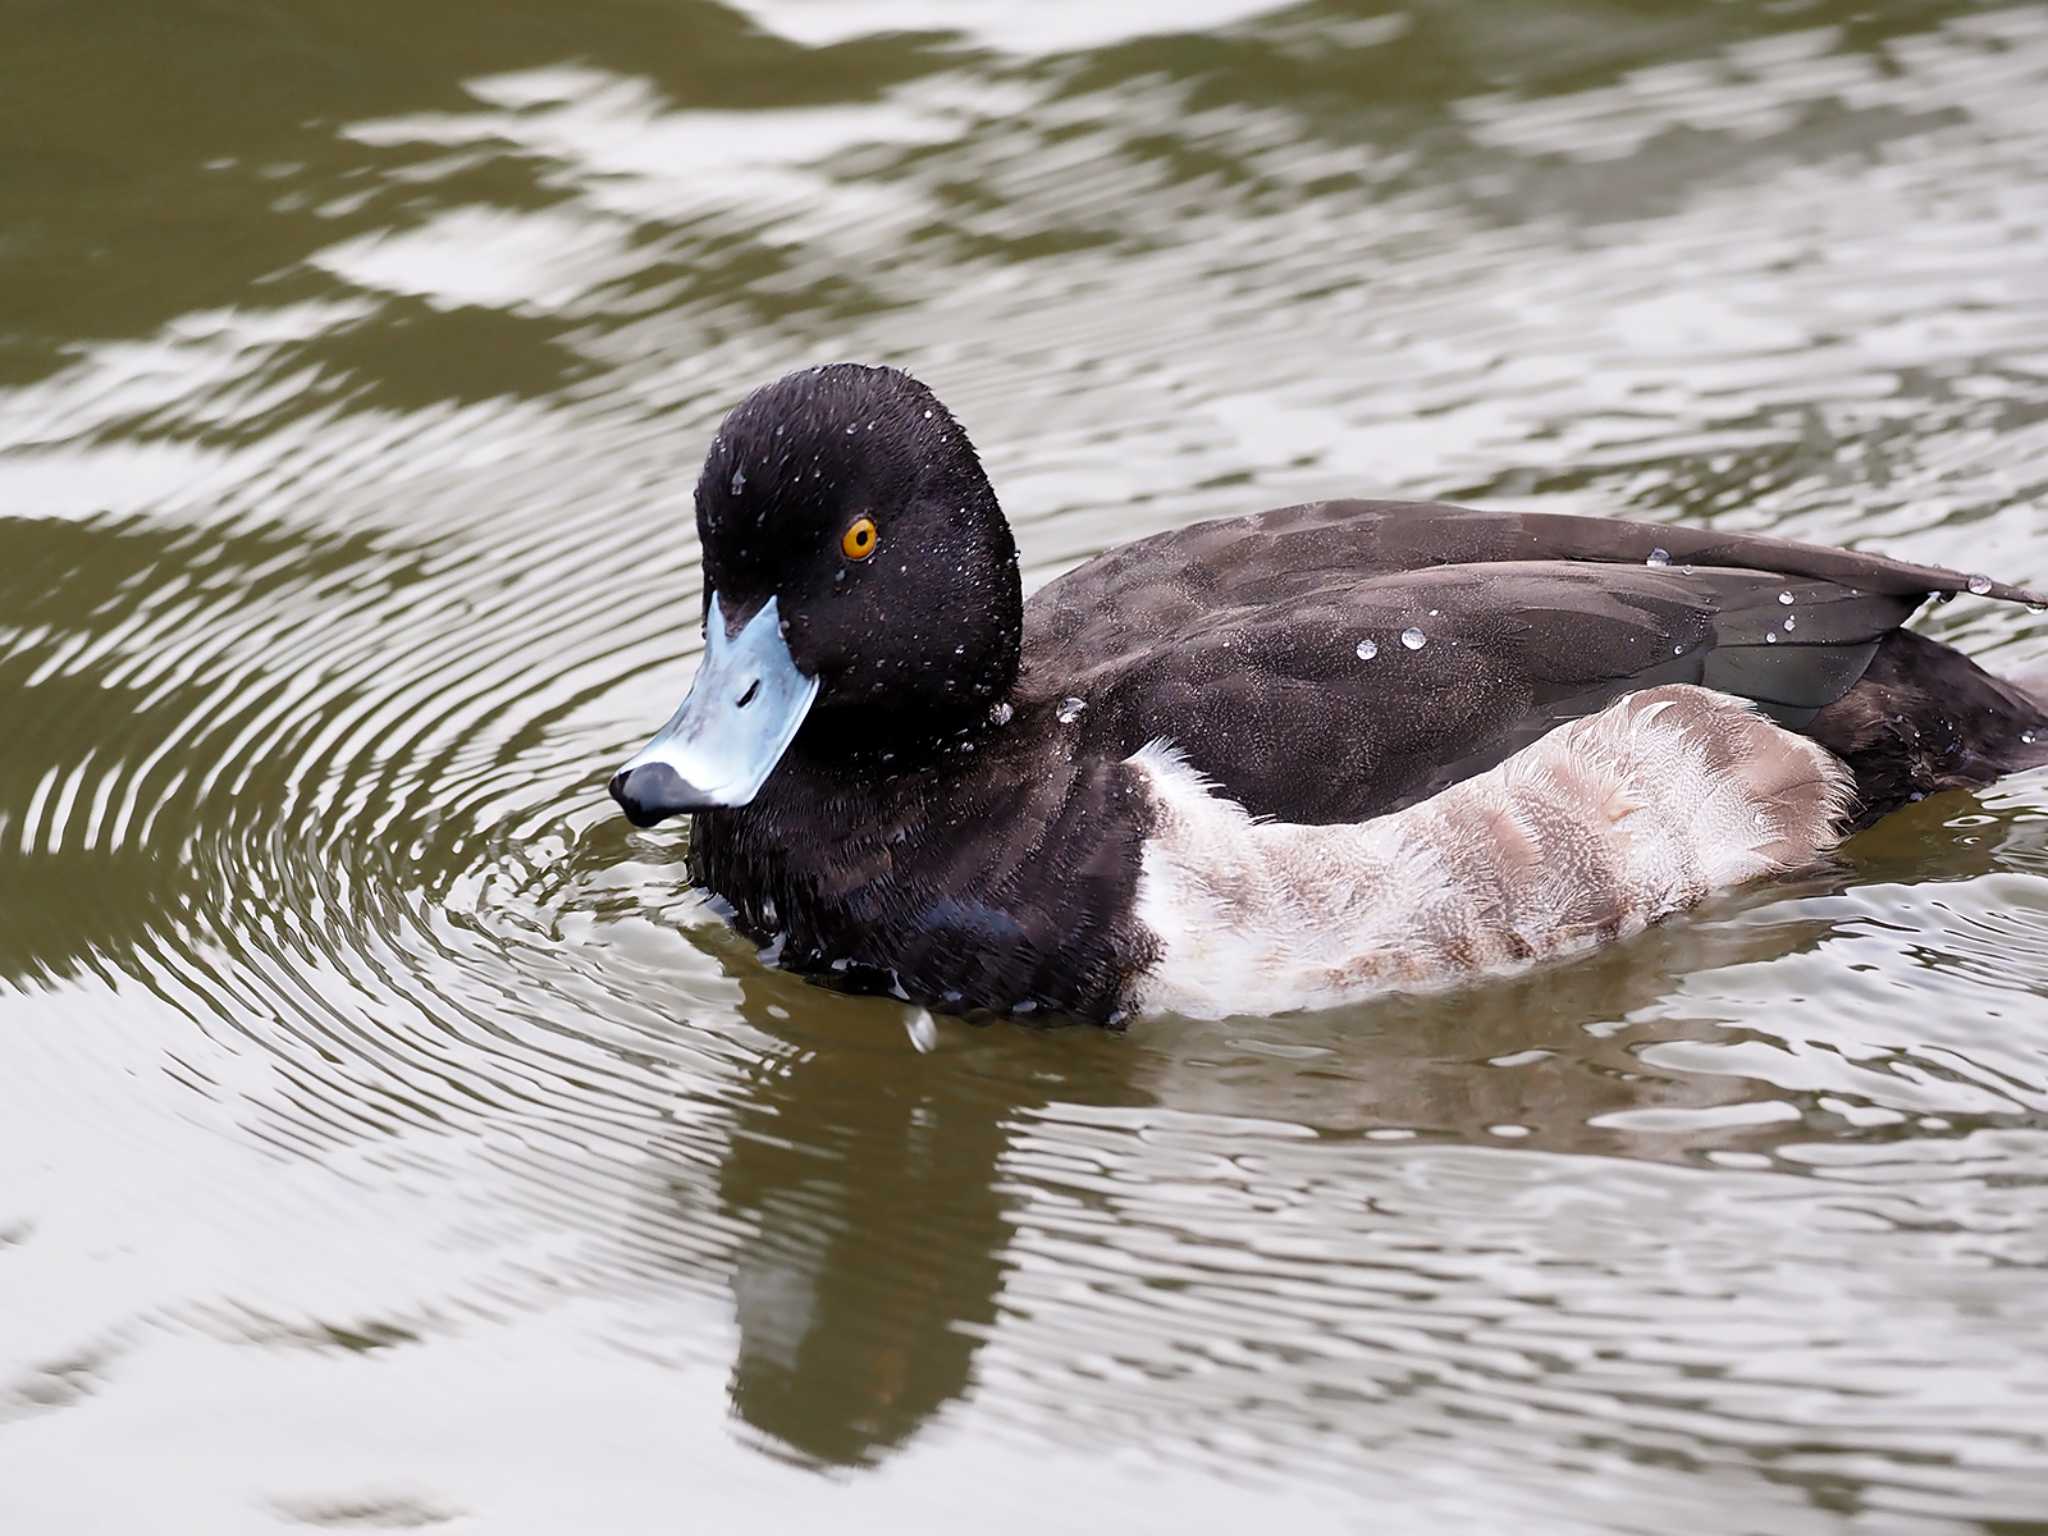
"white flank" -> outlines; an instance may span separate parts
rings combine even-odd
[[[1441,987],[1484,973],[1509,971],[1637,931],[1720,888],[1810,863],[1838,840],[1854,787],[1846,766],[1815,743],[1772,724],[1739,698],[1676,684],[1642,691],[1555,730],[1498,766],[1407,809],[1362,823],[1322,826],[1257,821],[1214,789],[1173,747],[1155,742],[1129,759],[1148,781],[1158,821],[1143,853],[1136,914],[1158,942],[1158,960],[1132,990],[1135,1009],[1203,1017],[1327,1007],[1385,990]]]

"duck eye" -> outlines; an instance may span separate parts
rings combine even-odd
[[[849,525],[842,536],[841,545],[842,553],[850,560],[864,560],[874,552],[878,543],[878,528],[872,517],[862,516]]]

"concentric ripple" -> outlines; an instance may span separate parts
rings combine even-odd
[[[845,1519],[1041,1530],[1169,1518],[1178,1527],[1677,1530],[2018,1529],[2048,1517],[2048,786],[2034,779],[1911,807],[1809,881],[1744,893],[1585,963],[1471,993],[1321,1016],[1099,1033],[944,1024],[921,1055],[893,1004],[833,998],[771,972],[683,882],[679,834],[631,832],[602,783],[688,686],[701,590],[687,497],[712,424],[754,382],[832,356],[898,361],[932,381],[981,443],[1036,583],[1108,544],[1199,517],[1327,494],[1408,493],[1761,528],[2013,576],[2048,576],[2048,31],[2038,7],[1361,6],[1212,0],[1166,8],[796,1],[497,8],[291,5],[38,15],[0,119],[38,152],[1,163],[0,287],[27,300],[0,338],[0,1528],[621,1530]],[[1961,600],[1923,622],[2005,670],[2048,664],[2043,618]],[[178,113],[155,109],[169,57],[189,66]]]

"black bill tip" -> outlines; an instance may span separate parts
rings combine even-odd
[[[656,762],[643,764],[617,773],[610,782],[608,790],[633,825],[642,829],[652,827],[668,817],[702,807],[703,800],[677,772],[666,764]]]

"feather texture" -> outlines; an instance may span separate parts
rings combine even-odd
[[[1554,730],[1498,765],[1413,806],[1363,823],[1314,826],[1261,821],[1221,795],[1171,747],[1154,743],[1133,757],[1155,801],[1154,829],[1142,857],[1136,912],[1158,943],[1158,958],[1136,993],[1143,1009],[1203,1016],[1328,1006],[1378,991],[1447,985],[1484,972],[1506,971],[1635,932],[1722,887],[1809,864],[1839,839],[1854,796],[1847,767],[1813,742],[1773,724],[1746,701],[1690,685],[1667,685],[1640,691]]]

